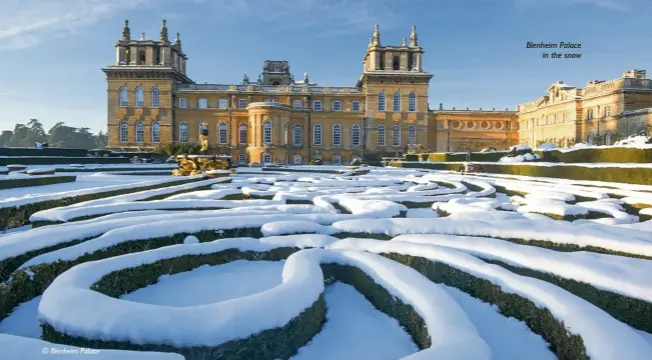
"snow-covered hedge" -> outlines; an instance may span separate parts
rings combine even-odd
[[[531,162],[540,160],[541,156],[533,151],[529,146],[525,145],[517,145],[510,148],[509,153],[505,156],[499,159],[499,162],[506,163],[512,163]]]
[[[203,176],[180,179],[169,179],[150,181],[138,183],[124,184],[91,188],[73,191],[47,194],[13,200],[0,201],[0,230],[3,230],[21,226],[27,223],[30,216],[39,211],[83,202],[96,199],[111,197],[124,194],[130,194],[136,192],[179,185],[202,180]]]
[[[259,239],[227,239],[209,243],[172,246],[76,266],[58,277],[44,293],[39,306],[39,319],[43,324],[43,338],[47,340],[88,347],[180,352],[188,359],[223,358],[248,360],[288,358],[320,331],[325,318],[325,305],[323,299],[324,282],[340,281],[350,284],[367,297],[380,310],[397,319],[413,337],[421,351],[403,359],[438,358],[453,358],[461,360],[490,359],[490,349],[457,303],[443,290],[410,268],[373,254],[357,251],[340,251],[317,249],[297,251],[301,248],[330,246],[335,240],[306,236]],[[282,284],[261,293],[202,306],[172,308],[124,301],[116,298],[154,282],[162,275],[187,271],[204,264],[216,265],[240,259],[257,260],[285,260]],[[438,306],[430,306],[433,300]]]
[[[458,288],[474,297],[497,306],[502,314],[524,321],[530,329],[545,339],[559,358],[576,359],[615,360],[622,359],[648,359],[652,349],[652,345],[627,325],[616,320],[608,314],[590,303],[556,286],[540,280],[514,274],[498,266],[492,265],[470,255],[448,248],[433,245],[394,241],[385,242],[366,239],[349,239],[332,244],[333,249],[360,250],[381,254],[400,263],[407,264],[434,282]]]
[[[0,190],[24,187],[40,186],[72,182],[76,182],[76,176],[41,176],[37,177],[29,176],[14,178],[0,178]]]

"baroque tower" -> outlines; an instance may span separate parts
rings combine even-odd
[[[174,87],[178,84],[187,84],[194,83],[186,76],[186,63],[188,58],[183,51],[178,32],[174,42],[169,41],[166,20],[163,19],[158,40],[147,39],[143,32],[138,40],[132,38],[129,22],[125,21],[121,37],[116,43],[116,63],[102,69],[107,78],[108,110],[107,114],[108,148],[130,148],[143,146],[152,147],[159,143],[169,143],[177,140],[174,135]]]
[[[396,137],[399,137],[398,143],[405,145],[426,144],[427,140],[428,102],[428,87],[432,75],[424,71],[422,65],[423,48],[419,47],[416,26],[412,26],[409,43],[404,37],[400,46],[382,45],[379,26],[376,25],[363,59],[363,72],[358,83],[366,97],[365,144],[367,149],[372,149],[381,144],[391,145],[396,143]],[[398,135],[394,134],[398,129]]]

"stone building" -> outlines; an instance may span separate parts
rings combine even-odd
[[[186,70],[188,56],[184,53],[178,32],[175,41],[169,41],[167,25],[164,20],[157,40],[149,40],[143,33],[139,40],[132,39],[128,22],[124,25],[121,39],[115,44],[117,57],[115,64],[104,68],[108,85],[108,146],[113,149],[148,150],[161,144],[198,142],[200,128],[207,127],[209,131],[209,142],[214,153],[229,154],[240,163],[306,163],[317,156],[327,163],[347,163],[353,158],[401,154],[412,146],[432,151],[456,151],[479,150],[487,146],[505,147],[518,143],[517,118],[515,111],[429,109],[428,89],[432,75],[423,69],[423,48],[419,46],[416,27],[412,27],[411,35],[399,45],[385,45],[381,43],[379,27],[376,26],[363,58],[363,71],[355,86],[321,86],[311,81],[305,72],[302,80],[294,80],[288,61],[266,61],[258,79],[251,81],[246,74],[240,84],[197,84],[188,77]]]
[[[608,81],[593,80],[587,82],[584,89],[573,87],[559,81],[549,87],[546,95],[534,101],[517,106],[519,129],[518,136],[521,144],[536,146],[544,142],[550,142],[566,147],[581,142],[597,145],[611,145],[617,140],[646,130],[652,122],[652,80],[647,79],[646,71],[634,69],[623,73],[622,77]]]

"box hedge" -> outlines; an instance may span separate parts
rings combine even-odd
[[[129,158],[123,157],[60,157],[56,156],[48,157],[43,156],[39,157],[33,156],[35,157],[0,157],[0,166],[4,166],[18,163],[26,165],[44,165],[67,164],[128,164],[131,162]]]
[[[305,310],[283,327],[268,329],[244,339],[233,340],[217,346],[183,347],[179,348],[164,344],[148,344],[138,345],[123,341],[110,341],[94,340],[71,336],[57,331],[48,324],[42,324],[43,333],[42,338],[49,342],[101,349],[122,349],[179,353],[189,360],[207,360],[222,359],[245,360],[289,358],[296,354],[297,350],[308,343],[321,330],[325,320],[326,307],[323,293],[313,305]],[[299,248],[278,248],[265,252],[240,251],[232,249],[209,254],[187,255],[146,264],[136,267],[124,269],[108,274],[91,286],[91,289],[113,297],[118,297],[154,283],[161,275],[178,273],[192,270],[203,265],[217,265],[239,260],[262,261],[277,261],[285,259]]]
[[[295,355],[299,349],[311,341],[314,336],[320,332],[325,321],[326,305],[323,293],[313,305],[283,327],[265,330],[245,339],[235,340],[213,347],[190,347],[178,348],[163,344],[152,344],[138,345],[127,342],[94,340],[71,336],[58,331],[48,324],[42,324],[43,339],[56,343],[101,349],[103,348],[181,353],[188,360],[228,359],[245,360],[287,359]],[[232,249],[209,254],[187,255],[121,270],[108,274],[91,286],[91,289],[116,298],[154,283],[163,275],[169,275],[192,270],[203,265],[217,265],[239,260],[262,261],[277,261],[286,259],[299,248],[278,248],[265,252],[240,251]],[[424,321],[413,308],[393,296],[364,272],[353,266],[328,263],[321,265],[326,285],[339,281],[352,285],[368,299],[379,310],[397,319],[412,337],[419,348],[423,349],[431,346],[431,341]]]
[[[65,206],[91,200],[126,194],[165,187],[184,184],[204,180],[204,178],[194,178],[190,179],[185,179],[153,185],[145,186],[125,188],[117,190],[93,193],[50,200],[26,204],[15,207],[0,207],[0,230],[5,230],[11,228],[18,227],[29,223],[29,217],[39,211]]]
[[[564,178],[563,179],[612,182],[647,185],[652,185],[652,168],[642,167],[594,167],[590,168],[585,166],[561,165],[542,166],[523,164],[514,165],[498,164],[477,164],[476,172],[537,177]],[[438,170],[458,171],[462,163],[427,163],[391,162],[390,166],[409,168],[418,168]]]
[[[76,148],[58,148],[54,147],[44,148],[36,148],[4,147],[0,147],[0,156],[5,156],[9,157],[13,156],[36,157],[50,156],[65,157],[84,157],[88,154],[89,150]]]
[[[618,320],[640,330],[652,333],[652,303],[642,300],[626,296],[605,290],[599,289],[590,284],[574,280],[561,277],[553,274],[521,267],[510,265],[500,261],[486,259],[482,258],[483,261],[501,266],[512,272],[520,275],[539,279],[560,287],[600,308]]]
[[[14,307],[41,294],[57,276],[76,265],[86,262],[104,259],[131,253],[139,252],[172,245],[182,244],[186,236],[192,235],[197,237],[202,243],[222,238],[252,237],[257,238],[263,237],[259,227],[254,228],[241,228],[229,229],[219,232],[209,230],[193,233],[180,233],[165,237],[153,238],[145,240],[133,240],[116,244],[107,248],[87,253],[75,259],[69,260],[61,260],[50,263],[44,263],[32,266],[27,269],[15,270],[33,257],[80,243],[95,237],[71,241],[31,251],[16,257],[6,259],[0,262],[0,279],[7,279],[11,275],[10,279],[0,283],[0,320],[7,316]]]
[[[0,179],[0,190],[27,187],[49,185],[63,183],[76,182],[76,176],[43,176],[41,177],[28,177],[20,178]]]
[[[556,354],[559,359],[578,360],[589,360],[586,349],[580,336],[569,333],[563,322],[556,319],[548,309],[539,307],[531,301],[518,295],[503,292],[501,288],[487,280],[476,277],[446,264],[424,258],[392,253],[382,255],[390,259],[400,262],[413,268],[435,283],[442,283],[448,286],[454,287],[476,298],[496,306],[502,315],[509,317],[513,317],[526,323],[533,332],[538,334],[550,344],[551,351]]]

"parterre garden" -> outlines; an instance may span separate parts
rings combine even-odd
[[[163,175],[165,168],[145,170],[127,165],[101,168],[63,167],[76,181],[0,189],[0,224],[5,231],[0,238],[0,345],[8,359],[42,358],[42,348],[76,350],[82,348],[100,349],[94,359],[412,359],[651,359],[652,345],[652,186],[483,173],[462,175],[440,170],[368,167],[369,172],[329,166],[313,166],[248,169],[228,178],[174,177]]]

